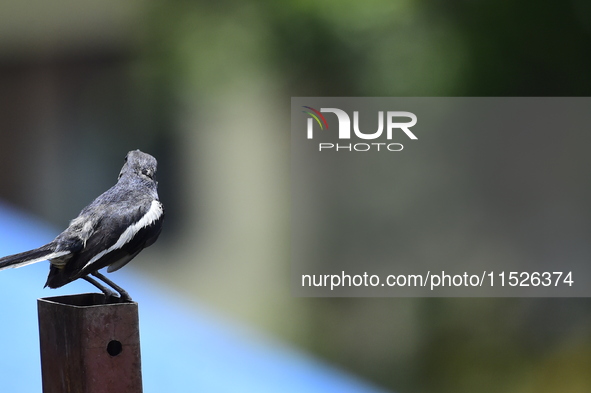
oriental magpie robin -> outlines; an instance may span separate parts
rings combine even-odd
[[[36,249],[0,258],[0,270],[24,266],[45,260],[50,261],[50,271],[45,287],[57,288],[75,280],[81,278],[96,286],[108,297],[117,295],[94,278],[99,279],[118,292],[121,300],[132,300],[127,292],[97,271],[108,266],[107,272],[116,271],[133,259],[142,249],[153,244],[160,234],[164,213],[163,205],[159,201],[155,176],[158,161],[150,155],[136,150],[128,153],[116,184],[97,198],[80,212],[79,216],[72,220],[68,228],[60,234],[51,242]]]

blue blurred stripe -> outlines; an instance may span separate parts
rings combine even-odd
[[[117,273],[119,280],[139,302],[144,392],[197,392],[220,393],[250,392],[265,393],[337,392],[342,393],[378,393],[382,391],[294,349],[223,319],[198,304],[188,303],[159,288],[159,284],[135,277],[127,269]],[[36,298],[92,291],[92,287],[80,280],[57,290],[42,289],[48,270],[47,262],[0,272],[0,386],[0,392],[22,393],[41,392],[41,382],[37,315]],[[0,203],[0,256],[37,247],[53,239],[58,232],[28,216]]]

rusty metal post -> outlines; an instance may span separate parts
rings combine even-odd
[[[79,295],[54,297],[38,299],[38,305],[43,393],[142,393],[142,387],[138,313],[138,306],[136,302],[113,303],[105,303],[105,295],[88,293]]]

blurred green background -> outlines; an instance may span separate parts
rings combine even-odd
[[[161,280],[165,287],[302,348],[380,386],[399,392],[591,392],[591,299],[319,299],[291,297],[289,285],[290,184],[289,179],[289,105],[291,96],[591,96],[591,3],[584,0],[533,2],[478,0],[420,1],[289,1],[89,0],[22,1],[4,0],[0,10],[0,197],[63,228],[89,201],[114,183],[126,151],[140,147],[159,159],[160,193],[168,214],[161,240],[126,269]]]

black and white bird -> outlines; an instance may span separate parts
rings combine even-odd
[[[97,271],[108,266],[107,272],[114,272],[128,263],[143,249],[153,244],[159,236],[164,216],[164,210],[158,196],[155,175],[158,161],[150,155],[136,150],[128,153],[116,184],[97,198],[80,212],[79,216],[71,221],[69,227],[49,243],[33,250],[0,258],[0,270],[24,266],[46,260],[50,261],[50,272],[45,287],[57,288],[75,280],[81,278],[96,286],[108,297],[116,295],[113,291],[103,285],[94,278],[99,279],[118,292],[121,300],[132,300],[127,292]]]

